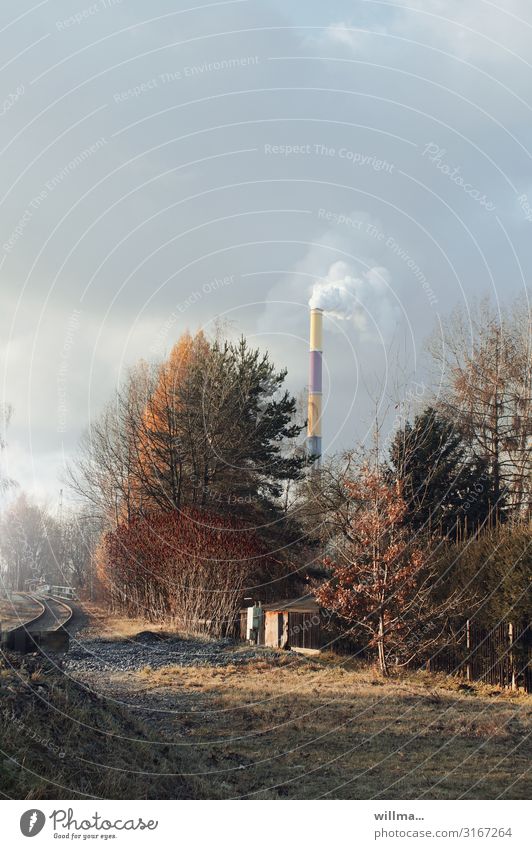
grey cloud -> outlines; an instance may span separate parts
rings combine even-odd
[[[338,263],[346,263],[346,276],[360,281],[372,266],[389,270],[393,301],[378,297],[383,338],[327,321],[325,444],[340,448],[365,435],[373,394],[392,392],[394,344],[416,365],[428,332],[440,314],[486,290],[501,298],[522,287],[519,264],[529,273],[531,242],[525,195],[532,206],[528,139],[530,82],[527,3],[509,2],[502,13],[486,3],[421,3],[411,11],[373,4],[331,3],[234,3],[137,24],[178,10],[164,2],[115,4],[61,28],[58,23],[75,13],[67,1],[41,7],[4,32],[12,61],[2,72],[5,93],[23,91],[0,116],[3,133],[2,171],[1,364],[5,396],[16,406],[11,434],[24,480],[32,464],[50,482],[52,459],[73,447],[85,423],[99,410],[126,366],[141,356],[160,356],[186,328],[208,327],[220,315],[234,336],[243,331],[289,368],[290,387],[297,393],[306,386],[308,302],[314,283]],[[66,431],[58,429],[60,397],[63,371],[67,398]],[[81,316],[68,357],[61,354],[76,310]],[[2,6],[3,26],[21,11],[13,1]],[[350,25],[371,31],[351,37]],[[459,27],[432,16],[446,13]],[[17,52],[42,39],[17,60]],[[495,209],[478,200],[485,195]]]

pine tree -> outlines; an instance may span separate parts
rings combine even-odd
[[[476,531],[490,517],[490,511],[497,502],[496,486],[486,462],[470,456],[467,444],[453,423],[430,406],[416,417],[413,424],[408,423],[396,433],[390,449],[390,464],[392,475],[403,482],[403,494],[408,507],[407,522],[417,530],[424,528],[451,537],[471,531]],[[499,509],[501,506],[501,498],[499,493]]]

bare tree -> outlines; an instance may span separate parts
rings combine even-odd
[[[29,500],[23,492],[5,511],[0,521],[0,553],[2,557],[5,585],[14,590],[25,590],[27,580],[45,577],[54,580],[58,574],[58,561],[57,556],[59,536],[57,522],[43,508]]]
[[[74,587],[77,591],[91,598],[94,583],[95,563],[95,554],[102,531],[102,523],[93,516],[76,511],[71,511],[62,516],[59,523],[56,548],[56,558],[61,575],[61,584]]]
[[[443,326],[443,336],[432,340],[430,348],[439,371],[437,383],[441,388],[436,403],[446,416],[456,422],[469,442],[473,454],[487,465],[494,490],[495,507],[503,514],[505,502],[510,515],[519,518],[530,511],[532,494],[532,457],[531,453],[532,425],[532,323],[527,301],[523,298],[515,303],[512,309],[497,313],[486,300],[473,310],[470,321],[462,311],[456,311]]]
[[[128,521],[143,509],[143,484],[145,480],[141,459],[146,427],[145,412],[153,385],[152,375],[149,368],[143,362],[128,373],[122,386],[118,389],[112,402],[108,404],[100,416],[92,421],[90,427],[81,439],[77,457],[66,469],[65,482],[82,501],[90,505],[93,516],[110,526],[116,526],[123,520]]]

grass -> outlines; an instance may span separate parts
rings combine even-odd
[[[524,799],[530,797],[532,697],[426,672],[404,673],[384,681],[373,668],[332,656],[305,657],[283,652],[269,653],[245,666],[237,663],[240,648],[234,648],[234,662],[224,667],[169,667],[122,673],[85,673],[81,686],[34,657],[7,656],[0,667],[0,791],[13,798],[81,798],[86,795],[102,798],[411,799]],[[91,610],[87,635],[119,640],[154,626],[144,622],[100,617]]]
[[[11,599],[0,597],[0,630],[8,630],[18,626],[30,620],[42,612],[42,608],[38,603],[27,597],[16,594],[16,606]]]
[[[88,637],[101,637],[107,639],[126,639],[135,637],[138,633],[147,630],[158,633],[166,632],[169,624],[160,624],[151,622],[147,619],[139,618],[129,618],[115,614],[109,613],[97,605],[84,601],[82,608],[88,620],[83,634]]]
[[[50,663],[37,657],[4,653],[0,657],[0,792],[3,797],[19,799],[138,798],[193,798],[202,796],[201,785],[193,778],[182,778],[183,766],[176,753],[156,740],[147,724],[140,722],[120,706],[72,682]]]
[[[532,700],[525,695],[511,694],[480,685],[465,685],[458,680],[424,673],[406,675],[384,682],[371,668],[345,669],[335,663],[287,659],[279,664],[260,660],[248,668],[143,670],[140,686],[155,699],[172,693],[178,713],[187,728],[189,755],[198,768],[218,772],[217,787],[228,797],[299,799],[408,798],[455,799],[528,798],[532,788],[527,777],[532,752],[529,742],[532,713]]]

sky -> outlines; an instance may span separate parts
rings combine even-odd
[[[0,6],[1,79],[0,132],[0,397],[13,406],[5,461],[10,475],[39,499],[58,499],[62,466],[75,452],[80,436],[108,400],[125,370],[140,358],[160,359],[186,329],[210,331],[221,318],[231,336],[245,335],[288,371],[287,386],[297,395],[307,387],[308,301],[317,285],[349,300],[349,310],[333,309],[325,318],[324,449],[332,453],[369,438],[376,404],[382,412],[415,395],[428,402],[426,341],[455,306],[468,311],[483,294],[502,306],[527,288],[532,254],[532,171],[531,167],[532,9],[526,0],[409,0],[405,4],[380,0],[175,2],[128,0],[5,2]]]

